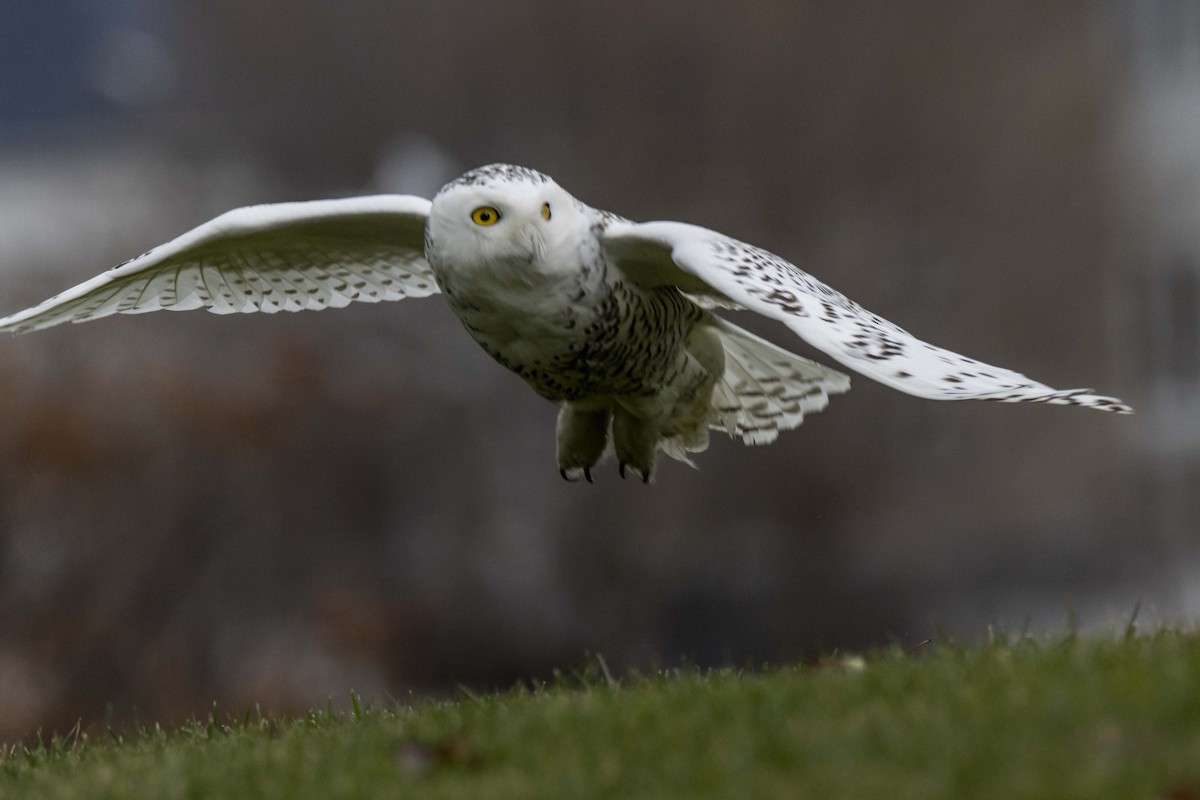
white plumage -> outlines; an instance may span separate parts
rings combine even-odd
[[[0,329],[19,333],[47,328],[64,322],[82,322],[118,313],[132,314],[160,310],[189,310],[204,307],[217,314],[289,311],[345,306],[354,301],[369,302],[427,296],[438,291],[423,252],[423,233],[431,202],[411,196],[376,196],[340,200],[271,204],[236,209],[27,310],[0,320]]]
[[[542,173],[522,167],[494,165],[467,172],[428,200],[410,196],[380,196],[239,208],[25,311],[0,319],[0,331],[23,332],[120,313],[206,308],[214,313],[298,311],[443,293],[469,332],[494,358],[559,406],[558,466],[568,480],[586,476],[612,443],[624,476],[630,468],[649,481],[657,449],[683,461],[706,446],[709,428],[721,429],[751,444],[768,443],[849,388],[847,376],[781,349],[714,315],[718,308],[744,308],[777,320],[845,366],[907,393],[934,399],[970,399],[1079,405],[1130,414],[1122,402],[1084,389],[1056,390],[1021,375],[930,345],[862,308],[783,259],[705,228],[673,222],[635,223],[582,204]]]

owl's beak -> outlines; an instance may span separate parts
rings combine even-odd
[[[528,260],[531,264],[542,259],[545,253],[546,248],[545,243],[540,234],[534,227],[529,227],[522,231],[521,238],[522,249],[528,254]]]

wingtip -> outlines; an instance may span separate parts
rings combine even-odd
[[[1123,415],[1132,415],[1134,411],[1133,407],[1125,403],[1119,398],[1103,396],[1096,396],[1091,407],[1110,412]]]
[[[1031,402],[1052,405],[1074,406],[1090,408],[1118,414],[1127,415],[1134,413],[1133,408],[1118,398],[1092,394],[1093,388],[1045,391],[1047,387],[1035,385],[1014,393],[983,395],[977,395],[974,399],[988,400],[1009,403]]]
[[[1123,415],[1130,415],[1134,413],[1133,408],[1118,398],[1090,394],[1091,389],[1077,390],[1073,393],[1064,397],[1063,401],[1068,404],[1081,406]]]

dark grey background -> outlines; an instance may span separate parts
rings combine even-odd
[[[26,0],[0,18],[0,290],[5,312],[20,309],[238,204],[391,191],[427,194],[467,167],[504,160],[541,168],[586,202],[636,218],[692,221],[770,248],[924,338],[1063,387],[1094,386],[1138,407],[1134,418],[1063,408],[922,402],[859,378],[853,391],[767,449],[716,440],[697,471],[667,463],[653,488],[619,480],[610,464],[594,486],[562,483],[553,464],[553,408],[478,351],[437,298],[322,313],[221,318],[197,312],[111,319],[0,342],[0,740],[88,721],[177,721],[211,706],[290,711],[358,691],[368,698],[504,686],[603,654],[614,669],[797,661],[829,650],[918,643],[936,630],[978,638],[989,624],[1057,632],[1073,612],[1084,628],[1101,628],[1143,604],[1143,620],[1190,620],[1200,606],[1196,484],[1200,428],[1200,10],[1187,0],[1139,3],[645,2],[310,0]],[[737,320],[808,356],[814,353],[784,328]]]

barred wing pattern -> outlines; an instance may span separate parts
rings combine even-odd
[[[1058,405],[1075,405],[1128,414],[1132,410],[1116,398],[1094,395],[1090,389],[1056,390],[1005,368],[995,367],[921,341],[894,324],[870,312],[778,256],[702,227],[672,222],[629,223],[615,221],[601,234],[605,252],[629,279],[647,286],[675,285],[688,294],[716,295],[783,323],[814,346],[858,372],[908,394],[939,400],[981,399],[1002,402],[1041,402]]]
[[[217,314],[290,311],[345,306],[352,302],[375,302],[436,294],[438,289],[424,255],[424,229],[431,202],[408,195],[382,195],[335,200],[258,205],[232,210],[144,254],[29,309],[0,319],[0,332],[29,332],[68,322],[82,322],[115,314],[205,308]]]
[[[774,442],[780,432],[798,427],[807,415],[821,411],[829,404],[830,396],[850,390],[850,379],[842,373],[787,351],[717,316],[713,322],[724,346],[726,371],[714,387],[712,401],[715,417],[711,426],[724,430],[731,436],[740,436],[745,444],[758,445]]]

